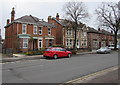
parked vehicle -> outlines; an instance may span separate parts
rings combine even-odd
[[[61,57],[71,57],[72,53],[71,52],[66,50],[66,49],[59,47],[51,47],[53,48],[49,48],[45,50],[43,55],[45,58],[49,58],[47,57],[56,59],[58,58]]]
[[[114,44],[110,45],[107,47],[110,49],[114,49]],[[117,49],[119,49],[120,47],[120,45],[117,45]]]
[[[107,47],[102,47],[96,51],[98,52],[96,53],[106,53],[104,54],[109,53],[112,52],[110,51],[112,50]]]

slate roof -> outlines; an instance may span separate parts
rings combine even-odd
[[[107,31],[103,29],[102,30],[101,29],[99,33],[107,34],[110,35],[114,35],[112,33]]]
[[[112,33],[103,29],[102,29],[99,31],[93,28],[89,27],[88,26],[88,31],[86,32],[91,33],[95,33],[102,34],[113,35]]]
[[[15,22],[20,23],[34,24],[40,26],[46,26],[51,27],[55,27],[55,25],[49,23],[44,21],[43,20],[38,18],[31,15],[27,16],[29,15],[26,15],[21,17],[17,19],[16,19],[9,24],[4,27],[6,27],[10,25]]]
[[[86,27],[88,28],[88,31],[86,32],[91,33],[99,33],[98,30],[95,29],[90,27]]]

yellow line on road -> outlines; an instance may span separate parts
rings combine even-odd
[[[90,74],[76,79],[72,80],[69,81],[59,85],[70,85],[74,83],[81,83],[86,82],[84,81],[91,78],[95,78],[93,77],[98,76],[111,71],[118,69],[120,66],[116,66],[109,68],[101,71]]]

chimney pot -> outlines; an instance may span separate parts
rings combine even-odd
[[[100,28],[98,28],[98,31],[100,31]]]
[[[9,18],[8,20],[7,18],[7,24],[11,23],[10,22]]]
[[[14,7],[12,8],[11,17],[11,23],[14,19],[15,15]]]
[[[56,14],[56,18],[59,22],[59,13]]]

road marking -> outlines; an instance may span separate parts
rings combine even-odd
[[[69,81],[61,84],[59,85],[70,85],[76,83],[83,83],[88,80],[95,78],[97,76],[105,74],[105,73],[113,71],[119,68],[120,68],[120,66],[115,66],[110,68],[97,72],[84,76],[81,77],[76,79],[72,80]]]

